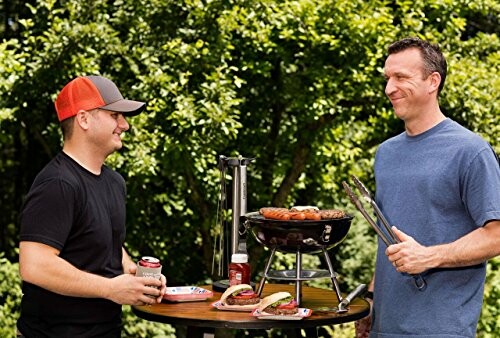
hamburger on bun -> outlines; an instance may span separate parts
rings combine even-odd
[[[230,287],[223,293],[220,299],[220,302],[225,305],[248,306],[257,305],[261,300],[259,296],[255,293],[250,285],[246,284],[238,284]]]
[[[289,292],[277,292],[266,297],[262,299],[261,304],[256,308],[262,313],[266,313],[276,315],[293,315],[298,313],[297,303],[293,297]]]

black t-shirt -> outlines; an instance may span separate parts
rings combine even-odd
[[[123,273],[122,262],[122,248],[125,237],[125,197],[126,193],[124,179],[116,172],[103,165],[100,175],[95,175],[83,168],[62,151],[38,174],[26,198],[20,218],[21,225],[20,240],[38,242],[48,245],[60,250],[60,257],[81,270],[107,277],[113,277]],[[62,296],[24,281],[21,308],[21,316],[18,322],[18,328],[27,337],[116,336],[121,323],[121,305],[108,300]]]

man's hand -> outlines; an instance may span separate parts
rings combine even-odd
[[[166,285],[167,281],[165,276],[162,274],[160,278],[160,280],[162,284],[160,290],[160,294],[157,299],[157,303],[161,303],[163,296],[166,292]]]
[[[370,313],[368,316],[357,321],[355,321],[355,328],[356,338],[368,338],[370,333],[372,321],[372,300],[368,299],[367,300],[370,304]]]
[[[395,227],[393,225],[392,229],[401,242],[401,243],[390,245],[385,252],[390,262],[391,262],[398,272],[413,274],[419,274],[433,267],[430,264],[431,261],[430,250],[426,247],[420,244],[412,237],[404,233]]]
[[[108,284],[109,286],[108,295],[105,297],[116,303],[124,305],[143,305],[160,303],[165,292],[165,280],[163,274],[161,280],[150,277],[136,277],[130,274],[124,274],[110,279]]]
[[[137,271],[137,265],[130,257],[124,248],[122,248],[123,255],[122,262],[124,274],[126,274],[135,275]],[[159,289],[160,291],[159,295],[156,298],[156,302],[160,304],[166,291],[166,277],[162,274],[160,278],[161,285]],[[124,304],[128,304],[130,303],[122,303]],[[136,304],[130,304],[132,305],[138,305]],[[151,294],[150,294],[152,296],[156,296]]]

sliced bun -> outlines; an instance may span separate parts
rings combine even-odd
[[[292,295],[288,292],[278,292],[270,295],[262,299],[258,308],[259,311],[262,311],[269,306],[274,303],[282,299],[284,299],[288,297],[292,297]]]
[[[311,212],[315,212],[319,211],[319,208],[315,206],[295,206],[291,208],[290,211],[295,212],[306,212],[304,211]]]
[[[253,290],[253,289],[250,285],[246,284],[237,284],[239,285],[234,285],[226,289],[226,290],[222,295],[220,299],[220,300],[222,303],[226,303],[226,299],[235,292],[240,291],[249,290]]]

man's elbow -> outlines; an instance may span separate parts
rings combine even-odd
[[[32,262],[31,264],[27,258],[20,255],[19,260],[19,273],[22,280],[22,281],[26,282],[33,283],[35,282],[36,268]]]
[[[48,267],[52,263],[52,258],[58,255],[59,251],[56,249],[41,243],[21,241],[19,247],[19,272],[20,276],[23,281],[38,285],[37,281],[44,272],[43,267]]]

